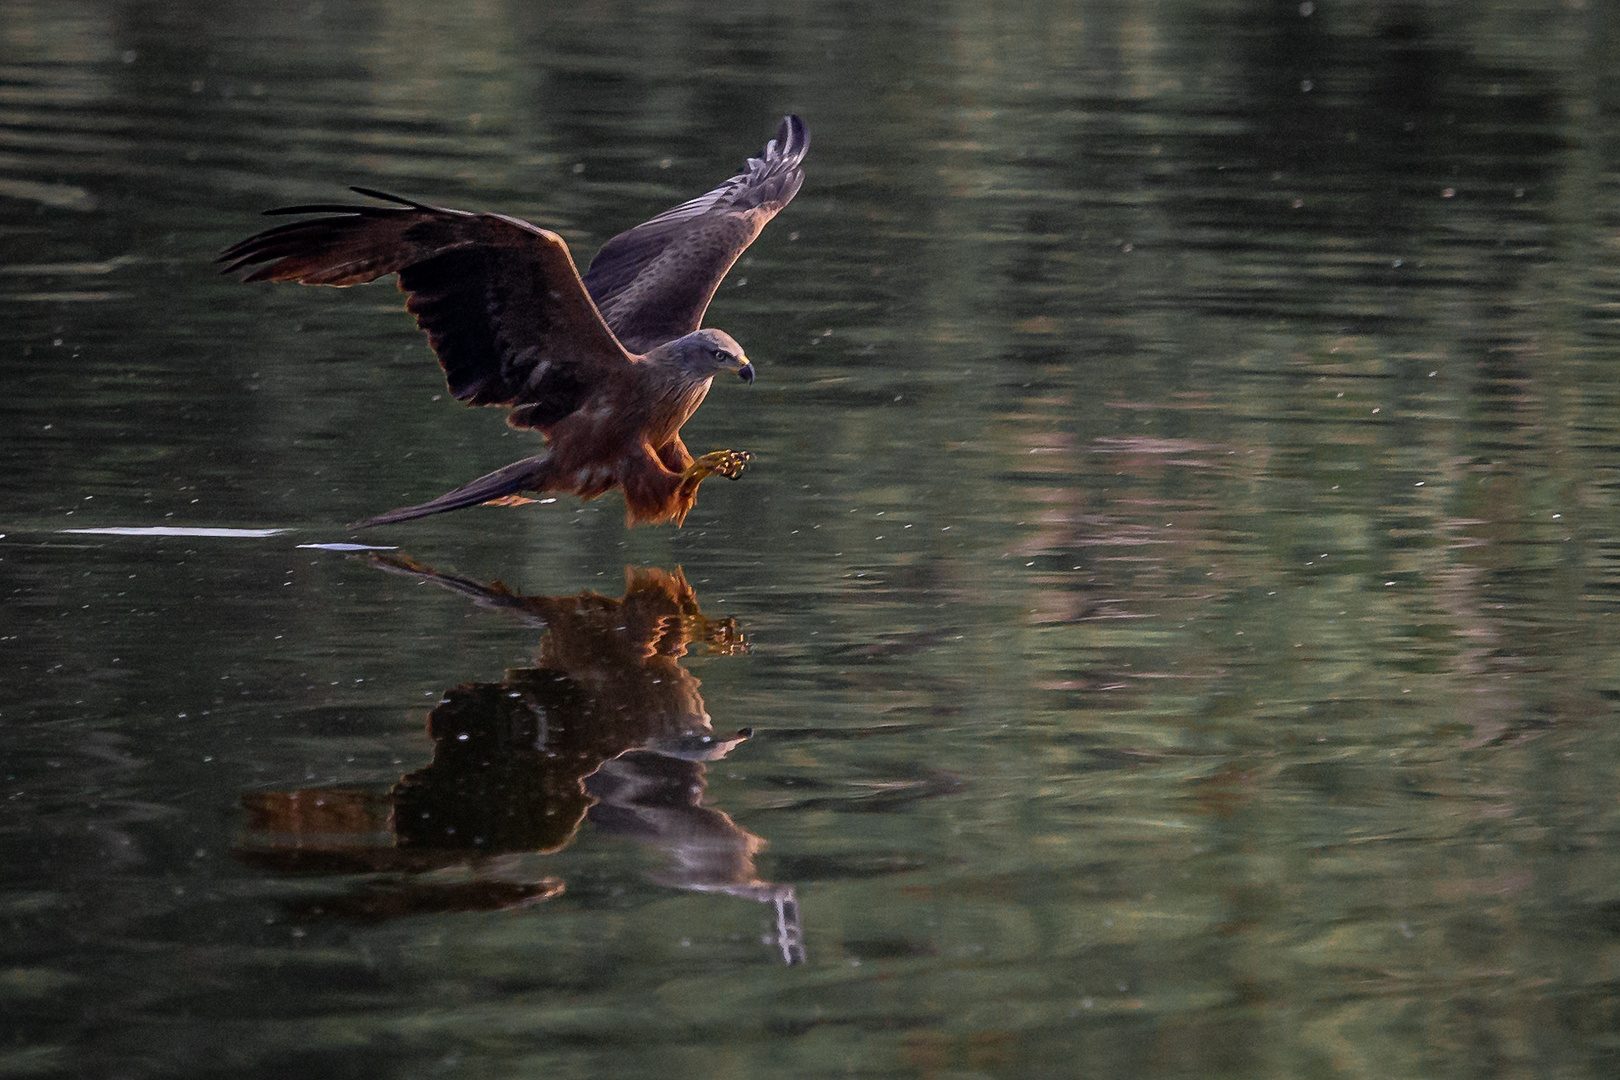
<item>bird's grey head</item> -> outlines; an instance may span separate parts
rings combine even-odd
[[[669,346],[673,358],[683,372],[695,378],[709,378],[721,371],[736,372],[745,382],[752,383],[754,379],[754,369],[740,345],[725,332],[715,329],[702,329],[671,342]]]

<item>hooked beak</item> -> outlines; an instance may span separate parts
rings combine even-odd
[[[740,365],[737,370],[739,377],[746,383],[751,385],[754,381],[755,375],[755,370],[751,362],[744,358],[740,358]]]

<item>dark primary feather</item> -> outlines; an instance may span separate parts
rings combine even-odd
[[[699,329],[704,311],[726,273],[769,221],[793,198],[803,181],[802,165],[808,146],[808,133],[799,117],[789,115],[781,123],[776,138],[767,144],[760,158],[750,158],[745,169],[709,191],[612,238],[595,256],[584,278],[584,284],[606,320],[628,350],[639,352]]]
[[[270,213],[337,213],[284,225],[260,233],[228,249],[221,257],[227,273],[255,265],[246,280],[296,281],[307,284],[352,285],[397,272],[408,303],[439,359],[454,397],[474,405],[524,405],[522,426],[544,428],[573,412],[593,386],[632,360],[611,333],[586,293],[564,242],[556,234],[504,215],[470,213],[428,206],[380,192],[354,189],[400,206],[319,205],[284,208]]]

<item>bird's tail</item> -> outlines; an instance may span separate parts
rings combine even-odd
[[[544,491],[549,470],[549,454],[518,461],[470,482],[426,503],[398,509],[351,524],[348,528],[359,529],[412,520],[443,512],[480,504],[525,491]]]

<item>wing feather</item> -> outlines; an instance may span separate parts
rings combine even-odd
[[[808,146],[808,132],[798,116],[787,116],[759,158],[750,158],[745,169],[716,187],[610,239],[597,254],[582,280],[602,315],[628,349],[643,353],[655,346],[699,329],[704,311],[727,272],[764,227],[794,197],[803,181],[802,165]]]
[[[394,273],[445,372],[451,394],[468,404],[516,407],[509,420],[516,426],[546,429],[574,411],[602,382],[624,375],[634,359],[614,336],[588,295],[564,241],[554,233],[507,215],[479,214],[428,206],[381,192],[354,189],[397,206],[316,205],[285,208],[268,212],[332,214],[268,229],[226,250],[220,258],[229,273],[256,266],[245,279],[348,286]]]

